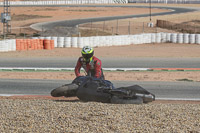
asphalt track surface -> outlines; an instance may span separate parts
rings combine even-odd
[[[122,58],[124,57],[118,58],[114,58],[108,57],[110,58],[100,58],[102,61],[102,67],[105,68],[200,68],[200,58],[151,58],[138,58],[140,57],[134,58]],[[0,57],[0,67],[30,67],[49,68],[73,68],[76,64],[78,57],[76,58],[72,58],[68,57],[64,58],[25,58],[9,58],[3,57],[5,58]]]
[[[51,29],[57,27],[74,27],[77,25],[85,23],[94,22],[105,21],[121,19],[133,18],[146,17],[150,16],[149,12],[148,14],[133,15],[117,16],[104,17],[80,19],[68,20],[59,21],[47,22],[40,23],[34,24],[31,26],[33,29],[41,31],[42,30],[46,30]],[[150,7],[153,8],[158,8],[163,9],[167,9],[171,12],[153,13],[150,15],[153,16],[170,15],[175,14],[182,13],[193,12],[199,10],[199,8],[186,8],[172,7],[154,6]],[[59,5],[54,5],[57,7],[98,7],[96,8],[101,7],[120,7],[137,8],[149,8],[149,6],[142,6],[124,5]]]
[[[170,100],[168,99],[175,100],[200,100],[200,82],[149,82],[127,81],[112,81],[112,82],[116,88],[118,87],[134,85],[138,84],[139,85],[156,95],[156,99],[159,100]],[[48,80],[18,79],[0,79],[0,97],[3,93],[3,95],[7,94],[12,95],[10,94],[19,95],[41,95],[50,96],[50,92],[55,88],[60,86],[64,84],[71,83],[71,81],[67,80]]]

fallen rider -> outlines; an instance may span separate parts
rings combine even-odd
[[[113,84],[109,81],[104,79],[103,70],[102,72],[101,64],[101,60],[93,56],[94,52],[93,48],[86,46],[87,47],[83,47],[82,52],[81,50],[82,55],[78,60],[75,69],[76,78],[70,84],[66,84],[51,91],[51,95],[54,97],[61,97],[59,96],[72,97],[77,96],[81,101],[85,101],[86,102],[91,101],[107,103],[129,104],[139,104],[151,102],[155,100],[155,95],[149,92],[140,86],[136,85],[125,87],[115,88]],[[81,76],[80,72],[81,66],[86,72],[87,76]]]

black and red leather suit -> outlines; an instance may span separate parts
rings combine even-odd
[[[86,62],[83,57],[79,57],[79,58],[76,65],[75,70],[76,77],[81,76],[80,71],[81,67],[83,67],[83,68],[87,73],[88,76],[90,76],[98,78],[104,79],[104,77],[101,66],[102,66],[101,60],[94,56],[93,56],[91,61],[90,62]]]

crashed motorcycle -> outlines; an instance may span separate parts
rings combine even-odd
[[[60,96],[68,97],[72,97],[77,96],[80,100],[85,102],[92,101],[106,103],[125,104],[138,104],[147,103],[151,102],[155,100],[155,95],[149,92],[140,86],[139,85],[135,85],[126,87],[115,88],[113,84],[110,81],[106,80],[99,79],[89,76],[82,76],[75,78],[70,84],[66,84],[51,91],[51,96],[56,97],[62,97]]]

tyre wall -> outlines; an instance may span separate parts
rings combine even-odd
[[[158,43],[177,43],[196,44],[200,44],[200,34],[187,34],[179,33],[144,33],[146,34],[127,35],[121,35],[105,36],[101,36],[81,37],[42,37],[45,38],[50,38],[55,41],[54,44],[58,44],[53,46],[58,47],[68,47],[81,48],[87,45],[87,46],[96,47],[115,46],[119,46],[135,44],[139,44]],[[59,41],[60,39],[58,38],[62,38],[63,41]],[[59,39],[54,39],[57,38]]]
[[[82,48],[85,46],[98,47],[115,46],[132,45],[154,43],[176,43],[183,44],[181,43],[188,44],[200,44],[200,34],[177,33],[145,33],[147,34],[127,35],[123,35],[103,36],[79,37],[35,37],[31,39],[18,39],[4,40],[0,41],[0,52],[16,51],[27,50],[36,50],[40,49],[51,50],[55,48],[72,48],[70,47],[78,48]]]
[[[12,51],[16,51],[16,40],[14,39],[10,40],[6,40],[0,41],[0,52],[5,52]]]
[[[18,51],[35,50],[40,50],[44,49],[46,50],[50,50],[54,49],[55,45],[57,47],[54,43],[56,41],[50,38],[48,39],[17,39],[5,40],[1,40],[0,43],[0,52]]]

